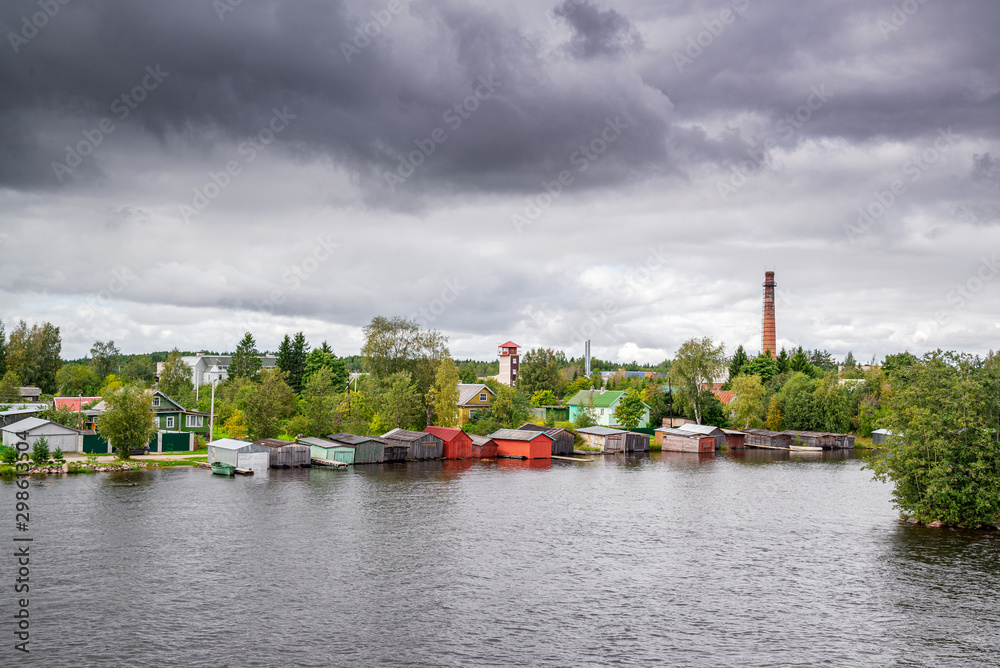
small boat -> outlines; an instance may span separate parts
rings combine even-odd
[[[824,449],[822,447],[812,446],[790,445],[789,444],[788,449],[792,451],[801,451],[820,452]]]
[[[212,462],[211,465],[212,473],[215,474],[229,476],[234,476],[236,466],[220,462]]]

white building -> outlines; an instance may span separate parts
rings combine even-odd
[[[15,448],[18,442],[24,440],[31,448],[37,440],[44,437],[48,443],[50,454],[58,448],[65,452],[76,452],[81,450],[80,431],[54,422],[34,417],[30,417],[3,427],[2,431],[3,445]]]
[[[182,356],[182,361],[192,369],[192,382],[196,388],[214,381],[224,381],[228,375],[228,370],[232,360],[232,355],[221,355],[209,354],[202,351],[193,356]],[[276,365],[276,358],[272,353],[260,356],[263,369],[273,369]],[[162,374],[164,363],[160,362],[157,366],[157,375]]]

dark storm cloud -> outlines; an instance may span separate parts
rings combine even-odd
[[[564,19],[574,29],[570,44],[571,51],[578,57],[587,58],[599,55],[617,56],[642,49],[642,37],[626,17],[612,9],[603,10],[585,0],[566,0],[555,8],[554,14]]]

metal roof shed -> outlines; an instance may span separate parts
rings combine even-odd
[[[598,448],[602,451],[613,451],[619,449],[615,443],[624,440],[625,431],[601,426],[595,426],[577,429],[576,432],[587,442],[589,446]]]
[[[522,459],[552,459],[552,437],[545,432],[514,430],[516,429],[501,429],[488,436],[498,444],[497,457],[508,457]]]
[[[572,433],[562,428],[551,428],[529,422],[518,427],[519,430],[546,432],[553,440],[552,455],[560,456],[565,455],[572,455],[574,448],[574,438]]]
[[[725,440],[726,446],[730,449],[745,449],[746,433],[742,431],[735,430],[731,430],[723,428],[722,430],[725,436]]]
[[[310,453],[312,458],[349,464],[355,464],[356,446],[344,443],[316,437],[299,437],[296,442],[310,446]]]
[[[725,434],[721,428],[709,425],[701,425],[693,423],[689,423],[680,426],[679,429],[703,435],[713,436],[715,439],[715,445],[716,449],[720,449],[726,442]]]
[[[473,434],[468,434],[472,443],[472,457],[475,459],[496,459],[498,447],[495,441],[487,436],[481,436]]]
[[[269,448],[258,444],[235,439],[223,438],[210,442],[207,447],[208,451],[208,462],[219,462],[229,464],[239,468],[253,470],[255,474],[260,473],[266,473],[269,467],[270,457]]]
[[[342,433],[328,434],[327,439],[355,447],[354,464],[382,463],[385,459],[386,442],[374,436],[363,436],[340,432]]]
[[[269,448],[269,467],[276,468],[307,467],[311,466],[311,456],[309,446],[304,445],[278,439],[269,438],[254,441],[254,443]]]
[[[392,444],[407,446],[409,450],[406,459],[417,460],[441,459],[443,454],[443,441],[433,434],[425,432],[418,432],[396,428],[384,434],[380,437]]]
[[[441,439],[443,443],[443,449],[442,451],[444,459],[467,459],[472,457],[472,442],[468,435],[462,429],[431,426],[427,426],[424,431],[434,435]]]
[[[872,430],[872,444],[874,445],[881,444],[887,441],[889,437],[893,435],[893,431],[883,428],[883,429]]]
[[[656,429],[656,439],[661,445],[664,451],[678,452],[715,453],[715,436],[674,428],[665,427]]]
[[[82,439],[78,430],[50,421],[34,417],[28,417],[2,427],[2,437],[3,445],[13,447],[22,440],[33,446],[35,442],[44,437],[48,444],[50,452],[54,452],[58,447],[64,452],[80,452],[82,447]]]

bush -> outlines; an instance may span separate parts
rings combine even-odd
[[[57,447],[52,456],[54,460],[61,462],[65,461],[64,454],[60,447]]]
[[[17,460],[17,448],[10,446],[0,446],[0,462],[7,464],[15,464]]]
[[[43,437],[36,440],[32,448],[32,460],[36,466],[44,466],[50,461],[51,457],[47,440]]]

